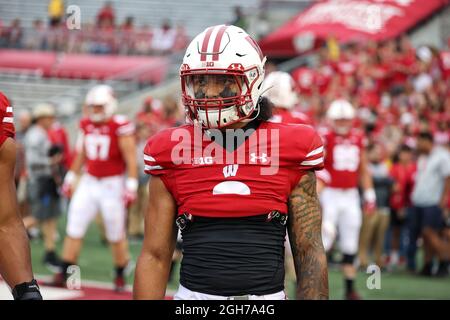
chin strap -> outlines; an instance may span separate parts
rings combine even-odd
[[[261,108],[260,107],[260,103],[262,99],[262,94],[258,99],[257,105],[256,106],[254,110],[256,110],[256,115],[254,117],[246,119],[243,121],[250,122],[254,120],[259,116]]]

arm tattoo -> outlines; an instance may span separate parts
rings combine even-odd
[[[297,299],[328,299],[328,276],[326,256],[322,243],[321,232],[321,213],[316,191],[316,178],[314,172],[308,171],[301,179],[296,187],[292,192],[289,199],[289,220],[288,229],[294,260],[297,278]]]

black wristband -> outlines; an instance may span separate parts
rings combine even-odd
[[[17,285],[13,288],[12,293],[14,300],[42,300],[42,298],[39,287],[35,279],[33,279],[33,280],[29,282],[25,282]]]

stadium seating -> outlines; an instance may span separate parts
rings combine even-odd
[[[168,18],[171,22],[183,24],[186,28],[188,35],[192,36],[202,30],[205,26],[229,22],[233,19],[233,6],[240,5],[245,9],[255,7],[260,2],[256,0],[241,1],[237,0],[224,0],[210,1],[194,0],[190,1],[178,0],[169,1],[159,0],[130,0],[124,1],[112,0],[115,9],[117,22],[122,23],[127,16],[133,16],[137,25],[142,25],[147,24],[154,27],[158,27],[164,18]],[[15,17],[20,17],[24,27],[30,27],[33,20],[39,18],[45,20],[47,17],[47,1],[37,0],[18,0],[14,1],[0,0],[0,7],[3,22],[7,24]],[[66,7],[73,4],[78,5],[81,9],[81,18],[83,22],[94,22],[97,13],[104,3],[101,1],[77,0],[65,0]]]

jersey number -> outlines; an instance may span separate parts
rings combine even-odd
[[[337,171],[349,171],[354,172],[358,170],[360,159],[360,151],[358,147],[354,145],[335,145],[333,152],[333,168]]]
[[[110,146],[110,137],[105,135],[88,134],[85,138],[86,154],[87,158],[91,160],[107,160],[109,154]]]

